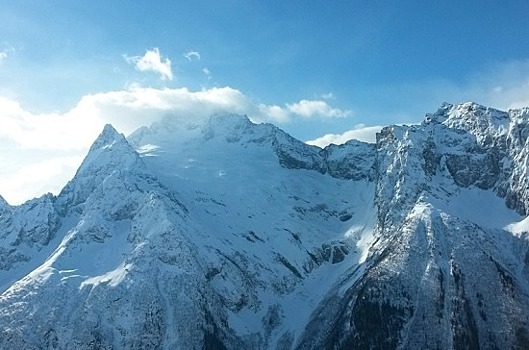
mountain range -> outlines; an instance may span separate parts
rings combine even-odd
[[[443,104],[435,113],[427,114],[421,124],[384,127],[373,144],[353,140],[321,149],[301,142],[271,124],[255,124],[241,115],[217,115],[196,120],[172,116],[125,137],[108,124],[90,149],[78,171],[57,196],[48,194],[15,207],[0,199],[0,349],[529,349],[529,108],[504,112],[472,103]]]

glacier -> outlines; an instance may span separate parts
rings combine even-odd
[[[57,196],[48,194],[15,207],[0,199],[0,349],[292,349],[529,348],[529,178],[529,108],[505,112],[471,103],[455,105],[445,103],[419,125],[389,126],[378,133],[374,145],[354,140],[322,149],[305,144],[271,124],[254,124],[246,116],[223,114],[195,120],[172,116],[124,137],[108,124],[94,143],[74,177]]]

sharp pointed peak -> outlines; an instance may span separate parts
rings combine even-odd
[[[90,149],[92,152],[92,150],[104,148],[110,146],[115,143],[118,142],[126,141],[124,135],[119,133],[111,124],[106,124],[102,131],[92,145]]]
[[[116,129],[111,125],[113,124],[107,123],[104,127],[102,133],[110,133],[119,134]]]
[[[134,149],[125,138],[123,134],[120,134],[112,125],[107,124],[94,142],[72,180],[64,187],[58,197],[61,204],[76,205],[84,202],[93,191],[102,183],[104,179],[116,172],[116,170],[140,173],[145,171],[143,163]]]

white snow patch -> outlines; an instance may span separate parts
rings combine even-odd
[[[97,286],[102,283],[108,283],[109,286],[114,287],[123,281],[133,264],[126,264],[122,262],[119,267],[100,276],[91,277],[87,279],[80,284],[80,290],[86,286],[98,287]]]
[[[523,233],[529,233],[529,216],[518,222],[514,222],[505,226],[505,229],[510,232],[514,234],[519,235]]]
[[[450,197],[449,201],[434,199],[429,200],[435,207],[453,216],[476,224],[482,227],[491,228],[504,229],[513,223],[521,221],[521,216],[506,206],[504,199],[497,196],[491,191],[482,190],[477,188],[469,188],[465,189],[461,189],[457,194]]]
[[[156,156],[156,154],[154,154],[159,147],[159,146],[151,144],[146,144],[139,147],[135,150],[142,156]]]

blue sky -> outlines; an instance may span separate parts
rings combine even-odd
[[[111,122],[122,132],[127,133],[169,111],[196,116],[225,109],[248,114],[253,120],[273,122],[294,136],[306,141],[328,134],[327,141],[341,142],[346,137],[372,138],[373,132],[381,125],[419,122],[425,113],[434,111],[443,101],[456,103],[470,100],[502,109],[529,105],[529,8],[528,1],[279,1],[226,0],[210,1],[0,1],[0,120],[4,126],[0,134],[0,161],[17,163],[0,169],[0,194],[18,192],[32,181],[40,185],[34,192],[50,190],[45,178],[26,180],[22,185],[15,181],[35,166],[35,158],[45,161],[40,172],[61,181],[71,175],[93,138],[104,123]],[[133,115],[129,119],[116,113]]]

